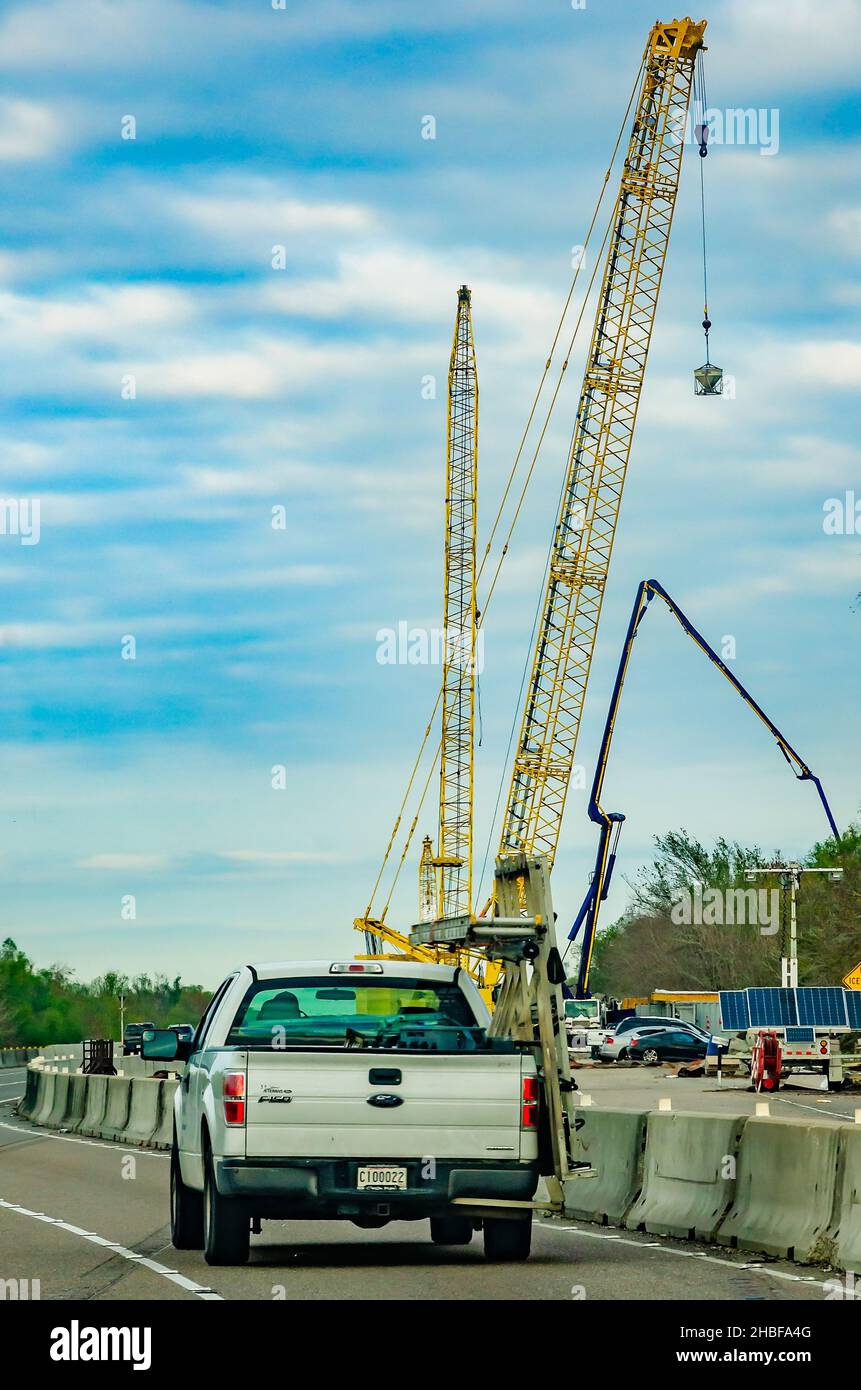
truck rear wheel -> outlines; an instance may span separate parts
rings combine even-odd
[[[473,1233],[473,1225],[471,1219],[457,1216],[447,1217],[430,1217],[431,1238],[434,1244],[457,1246],[466,1245],[471,1242]]]
[[[175,1138],[171,1148],[170,1171],[170,1214],[171,1240],[174,1248],[182,1250],[198,1250],[203,1248],[204,1242],[203,1213],[203,1195],[185,1185],[182,1178],[177,1144]]]
[[[250,1243],[250,1219],[244,1208],[239,1202],[224,1197],[218,1192],[211,1153],[207,1150],[206,1157],[203,1202],[204,1256],[209,1265],[239,1265],[247,1263]]]
[[[483,1223],[485,1257],[492,1261],[525,1261],[529,1256],[531,1248],[532,1225],[531,1214],[524,1218],[508,1219],[485,1219]]]

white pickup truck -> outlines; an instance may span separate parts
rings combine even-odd
[[[458,968],[408,961],[289,962],[240,967],[216,990],[190,1042],[167,1030],[148,1030],[142,1038],[143,1057],[153,1060],[184,1059],[188,1066],[176,1091],[171,1166],[171,1232],[175,1248],[203,1249],[208,1264],[242,1264],[248,1259],[250,1228],[264,1220],[349,1220],[363,1228],[378,1228],[393,1220],[430,1219],[431,1238],[438,1244],[465,1245],[480,1226],[488,1259],[527,1259],[530,1250],[531,1208],[452,1205],[455,1198],[529,1202],[538,1180],[539,1085],[531,1047],[487,1035],[489,1013],[469,976]]]

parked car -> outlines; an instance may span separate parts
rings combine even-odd
[[[663,1031],[662,1026],[654,1025],[646,1025],[640,1029],[630,1029],[621,1033],[615,1032],[611,1033],[600,1045],[597,1053],[599,1060],[607,1062],[627,1059],[630,1042],[635,1038],[653,1031]]]
[[[150,1022],[128,1023],[124,1028],[123,1041],[123,1056],[129,1056],[141,1053],[141,1040],[143,1032],[154,1029],[155,1025]]]
[[[524,1260],[529,1254],[532,1225],[531,1201],[539,1179],[540,1094],[535,1061],[529,1050],[488,1032],[490,1017],[478,990],[462,968],[408,961],[302,961],[239,967],[215,992],[190,1044],[168,1029],[148,1031],[142,1047],[146,1060],[187,1060],[185,1074],[175,1092],[170,1174],[171,1237],[177,1249],[202,1249],[209,1265],[246,1263],[251,1223],[263,1220],[350,1220],[363,1229],[378,1229],[393,1220],[429,1220],[431,1240],[440,1245],[466,1245],[481,1225],[486,1256],[492,1260]],[[512,1213],[477,1216],[452,1201],[460,1196],[512,1202]],[[427,1153],[434,1154],[433,1175],[428,1174]]]
[[[655,1065],[662,1061],[683,1061],[705,1058],[709,1038],[695,1036],[689,1031],[672,1026],[661,1030],[651,1031],[634,1036],[628,1045],[628,1055],[632,1061],[639,1061],[647,1065]],[[728,1043],[722,1039],[713,1039],[713,1043],[719,1054],[728,1051]]]
[[[701,1040],[706,1045],[710,1035],[696,1025],[686,1021],[670,1019],[664,1016],[650,1016],[629,1015],[624,1018],[614,1027],[605,1031],[602,1040],[592,1053],[603,1061],[625,1060],[631,1040],[635,1033],[641,1035],[649,1031],[661,1031],[671,1027],[679,1031],[684,1031]]]

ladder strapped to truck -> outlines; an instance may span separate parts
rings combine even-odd
[[[552,1208],[562,1206],[564,1181],[588,1174],[572,1161],[573,1095],[577,1085],[572,1081],[564,1021],[562,985],[566,976],[556,941],[547,859],[520,852],[497,859],[495,873],[494,916],[486,918],[463,915],[417,924],[410,933],[411,944],[481,951],[489,960],[500,963],[503,969],[489,1034],[534,1046],[544,1103],[544,1117],[552,1151],[553,1175],[548,1180]]]

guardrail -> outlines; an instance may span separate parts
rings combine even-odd
[[[831,1126],[793,1119],[705,1114],[698,1112],[630,1111],[589,1105],[576,1109],[575,1157],[594,1166],[598,1176],[573,1179],[566,1183],[565,1212],[567,1216],[684,1239],[706,1241],[794,1261],[861,1273],[861,1125]]]
[[[143,1074],[113,1077],[70,1070],[41,1058],[28,1066],[25,1093],[14,1113],[38,1126],[84,1136],[112,1140],[127,1146],[168,1149],[171,1145],[173,1125],[173,1097],[178,1081],[150,1077]],[[140,1059],[124,1059],[141,1065]]]

